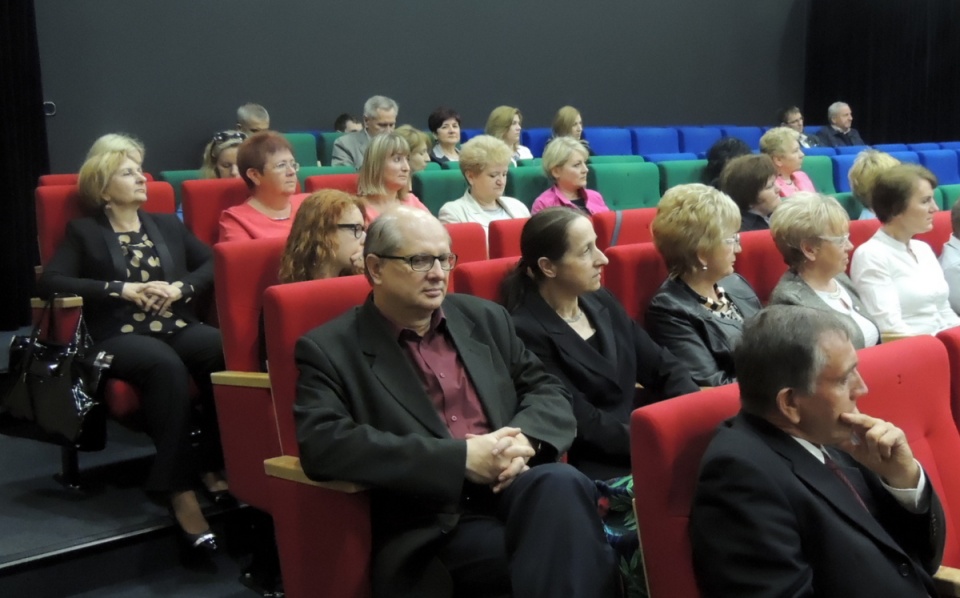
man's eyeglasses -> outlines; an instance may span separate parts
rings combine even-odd
[[[299,171],[300,167],[300,164],[294,161],[283,161],[273,166],[271,169],[272,170],[277,173],[285,173],[289,169],[291,169],[295,172]]]
[[[457,262],[457,255],[453,253],[442,254],[438,256],[423,254],[419,254],[411,256],[402,256],[382,255],[376,254],[383,259],[388,259],[401,260],[409,264],[412,270],[420,272],[430,271],[436,261],[439,261],[441,269],[445,271],[449,271],[453,269]]]
[[[337,228],[345,230],[351,230],[355,238],[359,239],[364,234],[366,230],[366,226],[363,224],[336,224]]]
[[[726,245],[741,246],[741,238],[739,233],[727,238],[724,238],[723,241]]]
[[[803,123],[803,119],[804,120],[802,116],[799,116],[791,120],[786,121],[785,124],[790,125],[797,125]]]
[[[822,235],[818,237],[823,240],[839,246],[843,246],[846,245],[850,238],[850,234],[849,233],[839,236],[828,236]]]

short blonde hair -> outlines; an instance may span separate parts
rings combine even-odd
[[[409,156],[410,148],[406,140],[399,134],[393,132],[378,135],[372,138],[364,154],[364,160],[359,172],[358,185],[358,196],[372,196],[385,195],[389,192],[385,187],[383,181],[384,166],[388,158],[396,155]],[[407,189],[401,189],[398,193],[398,199],[404,199],[400,194],[407,194]]]
[[[228,149],[240,146],[247,137],[246,133],[236,130],[225,130],[215,134],[211,140],[205,147],[203,157],[203,163],[200,170],[203,178],[220,178],[219,172],[217,168],[217,163],[222,152]]]
[[[87,159],[81,167],[78,176],[78,189],[82,206],[88,211],[97,211],[105,205],[103,194],[115,174],[126,159],[137,160],[126,151],[113,150],[95,154]]]
[[[859,153],[853,163],[848,173],[848,180],[854,196],[868,209],[872,209],[872,202],[871,195],[877,176],[882,172],[892,167],[901,164],[899,160],[887,153],[872,149],[867,149]]]
[[[93,144],[89,150],[86,157],[88,159],[100,154],[117,151],[126,153],[133,159],[141,164],[145,158],[145,146],[140,140],[124,133],[109,133],[98,138]],[[139,159],[132,154],[135,152],[139,153]]]
[[[464,176],[468,173],[481,174],[489,165],[510,164],[513,152],[509,146],[500,139],[487,135],[480,135],[472,138],[462,145],[459,158],[459,167]]]
[[[786,154],[790,151],[789,146],[791,142],[799,142],[799,133],[796,131],[787,127],[782,126],[772,128],[763,134],[760,140],[760,151],[771,156],[782,156]]]
[[[580,154],[585,161],[589,156],[588,151],[580,141],[571,137],[564,136],[555,138],[548,143],[543,152],[541,166],[548,179],[554,182],[556,182],[551,170],[564,164],[576,153]]]
[[[568,136],[572,134],[572,129],[577,119],[582,114],[575,108],[569,105],[560,108],[553,119],[552,130],[554,137]]]
[[[679,276],[701,269],[701,264],[696,253],[714,250],[722,244],[724,239],[739,232],[741,217],[739,208],[727,195],[712,187],[702,184],[694,183],[678,185],[667,190],[663,196],[657,208],[657,213],[651,225],[654,243],[667,265],[672,276]]]
[[[849,232],[849,218],[846,211],[834,197],[811,192],[797,192],[773,212],[770,223],[771,233],[778,249],[782,255],[786,264],[793,270],[797,270],[807,262],[801,246],[804,241],[816,246],[823,242],[821,235],[840,236]]]
[[[393,132],[404,138],[408,144],[410,153],[415,153],[418,148],[422,145],[428,152],[434,143],[430,135],[413,127],[412,125],[407,124],[396,128]]]
[[[485,134],[492,136],[505,141],[505,135],[512,125],[514,115],[518,117],[522,124],[522,115],[519,109],[508,106],[499,106],[492,111],[489,116],[484,130]],[[515,152],[517,146],[516,145],[510,149]],[[516,144],[519,145],[519,139]]]

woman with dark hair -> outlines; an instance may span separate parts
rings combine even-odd
[[[749,146],[743,141],[735,137],[723,137],[711,146],[707,153],[707,164],[703,172],[702,178],[702,182],[719,189],[720,185],[719,180],[720,175],[727,163],[734,158],[752,153]]]
[[[632,320],[613,295],[600,285],[600,273],[608,261],[596,245],[596,236],[590,219],[578,211],[562,208],[549,208],[534,214],[524,227],[521,236],[521,257],[515,270],[504,282],[503,291],[506,306],[513,315],[518,335],[541,360],[549,372],[557,376],[571,391],[578,433],[569,454],[570,462],[596,480],[626,475],[630,464],[629,415],[637,406],[699,390],[686,369],[670,352],[658,346],[636,322]]]
[[[434,110],[428,117],[428,128],[436,138],[436,143],[429,154],[433,161],[440,163],[459,160],[459,152],[458,145],[461,139],[461,117],[455,110],[442,106]]]
[[[777,175],[776,166],[766,154],[751,154],[735,158],[728,163],[721,174],[720,189],[735,201],[741,212],[741,223],[740,232],[769,229],[771,215],[782,203],[775,183]]]

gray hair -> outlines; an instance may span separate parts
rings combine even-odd
[[[399,112],[398,104],[392,99],[388,97],[379,95],[375,95],[367,100],[364,105],[364,117],[375,117],[379,111],[390,111]]]
[[[259,121],[269,121],[269,115],[267,111],[262,105],[254,103],[247,103],[237,108],[237,122],[243,124],[247,124],[254,120]]]
[[[734,353],[734,365],[740,389],[741,406],[744,410],[758,416],[764,416],[776,409],[777,396],[782,389],[791,388],[806,394],[815,392],[816,381],[826,363],[826,357],[821,346],[823,336],[836,334],[849,341],[850,332],[846,324],[830,311],[800,306],[774,305],[765,308],[745,323],[742,337]]]
[[[828,120],[832,121],[842,108],[849,107],[847,103],[841,101],[837,101],[830,105],[827,112],[828,116]]]

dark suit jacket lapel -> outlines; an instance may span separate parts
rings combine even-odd
[[[502,413],[506,402],[499,394],[496,381],[502,377],[496,373],[489,344],[480,337],[474,323],[464,316],[455,305],[445,301],[443,307],[447,328],[486,414],[491,428],[495,430],[503,426],[514,415]]]
[[[148,236],[153,243],[158,255],[162,272],[165,280],[177,280],[178,269],[172,258],[170,251],[165,239],[156,223],[150,215],[141,210],[139,214],[143,230]]]
[[[105,213],[101,211],[96,217],[97,222],[107,251],[110,257],[115,276],[114,280],[123,281],[127,280],[126,270],[127,266],[122,250],[115,233]]]
[[[450,437],[449,431],[434,408],[408,358],[404,353],[396,338],[393,338],[382,316],[373,304],[370,297],[362,307],[358,323],[358,331],[359,341],[363,352],[368,359],[371,371],[378,379],[388,393],[426,429],[437,437]]]

